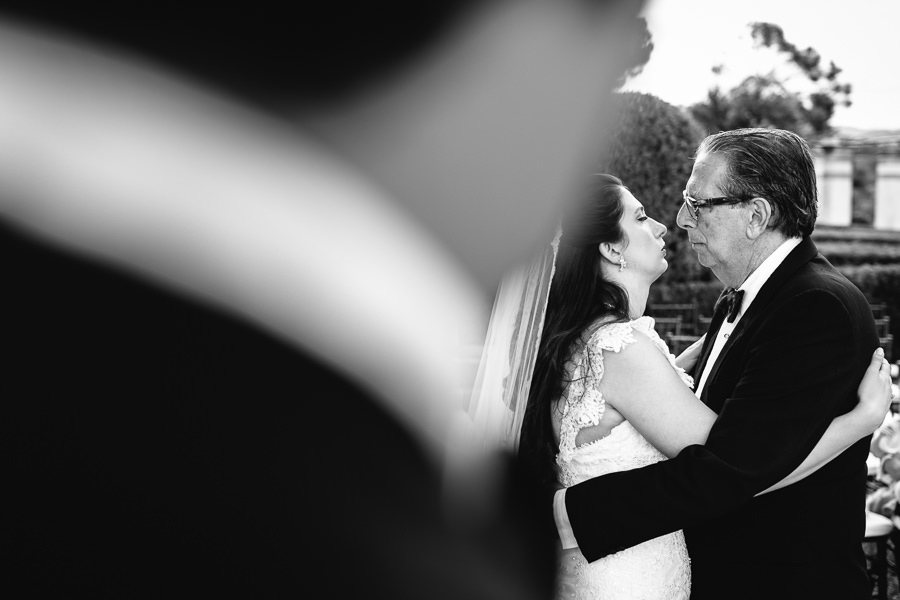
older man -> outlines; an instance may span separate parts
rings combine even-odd
[[[776,492],[753,497],[787,475],[802,462],[833,419],[855,405],[857,385],[877,343],[872,314],[864,295],[819,254],[810,238],[817,215],[816,180],[811,154],[805,141],[791,132],[772,129],[744,129],[713,134],[701,142],[677,218],[700,261],[726,285],[693,373],[697,395],[719,415],[705,446],[689,446],[674,459],[641,469],[604,476],[557,492],[554,510],[564,547],[577,547],[591,561],[676,529],[684,529],[692,562],[692,598],[866,598],[869,592],[862,547],[868,439],[861,439],[811,476]],[[611,519],[609,514],[635,517]]]

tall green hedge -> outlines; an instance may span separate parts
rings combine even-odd
[[[614,96],[613,104],[617,117],[609,138],[610,144],[601,170],[618,176],[645,206],[649,215],[663,223],[670,229],[666,237],[669,267],[658,283],[689,281],[710,281],[712,277],[708,270],[698,264],[695,255],[690,249],[685,232],[676,226],[675,218],[681,203],[682,192],[691,173],[694,153],[705,134],[685,111],[652,95],[635,92],[621,92]]]
[[[812,237],[820,252],[840,271],[862,291],[872,304],[882,304],[886,306],[885,315],[890,317],[890,332],[893,336],[892,361],[900,361],[900,231],[880,230],[867,227],[852,226],[848,227],[817,226]]]
[[[885,315],[890,317],[890,332],[893,337],[893,345],[890,355],[892,362],[900,361],[900,264],[865,264],[859,265],[849,264],[835,265],[840,271],[863,292],[872,304],[884,304],[886,309]]]

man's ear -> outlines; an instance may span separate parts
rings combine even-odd
[[[747,234],[750,239],[756,239],[768,229],[774,217],[774,208],[770,202],[766,199],[761,197],[755,197],[748,202],[750,211],[747,226]]]

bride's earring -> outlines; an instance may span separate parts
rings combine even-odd
[[[622,272],[627,266],[627,264],[625,260],[623,255],[620,255],[619,262],[619,271]]]

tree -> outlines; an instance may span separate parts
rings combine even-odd
[[[628,79],[636,76],[642,72],[643,68],[649,60],[654,47],[652,40],[652,36],[647,26],[646,18],[642,17],[637,17],[636,22],[636,27],[638,30],[638,35],[630,37],[634,45],[630,50],[630,54],[626,64],[630,65],[627,69],[617,81],[617,88],[620,88]]]
[[[749,25],[756,48],[770,48],[785,62],[780,70],[773,69],[767,73],[750,75],[729,91],[724,92],[717,86],[710,90],[705,101],[692,105],[689,110],[698,123],[710,133],[744,127],[775,127],[790,130],[808,139],[829,135],[832,131],[829,123],[836,106],[850,106],[851,85],[838,80],[842,70],[832,62],[825,68],[820,54],[811,47],[801,49],[787,40],[781,27],[771,23],[756,22]],[[723,68],[720,64],[712,69],[719,75]]]

